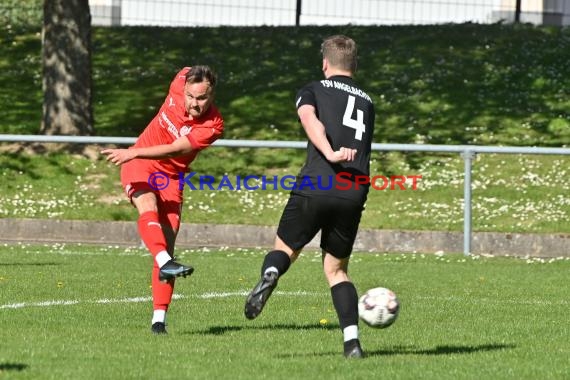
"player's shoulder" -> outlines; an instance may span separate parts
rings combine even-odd
[[[349,86],[355,86],[355,85],[351,78],[337,77],[332,77],[330,78],[315,80],[307,83],[301,88],[299,92],[307,91],[315,93],[326,92],[332,89],[341,89],[348,85]]]
[[[221,113],[215,104],[211,104],[207,113],[207,115],[208,119],[215,120],[223,120],[222,114]]]
[[[195,128],[212,128],[216,130],[223,130],[224,125],[224,121],[222,116],[220,112],[216,106],[212,104],[209,109],[204,116],[198,119],[195,119],[194,124]]]
[[[222,131],[224,126],[224,120],[221,113],[218,108],[214,105],[212,104],[210,107],[210,111],[211,115],[210,120],[211,120],[212,128],[216,129],[217,130]]]
[[[305,89],[309,89],[313,90],[318,87],[322,87],[322,80],[314,80],[304,84],[301,88],[301,90]]]
[[[186,82],[186,75],[190,68],[191,67],[184,67],[176,73],[170,84],[169,92],[171,97],[172,96],[176,97],[182,96],[184,86]]]
[[[320,81],[316,80],[304,84],[298,89],[296,98],[298,99],[299,98],[307,94],[314,94],[318,91],[317,88],[319,86],[319,82]]]
[[[186,66],[179,70],[177,74],[176,73],[176,78],[181,78],[182,76],[185,80],[186,76],[186,75],[191,68],[190,66]]]
[[[182,86],[185,84],[186,80],[186,75],[190,69],[190,67],[185,67],[183,68],[177,72],[173,79],[172,78],[171,86]]]

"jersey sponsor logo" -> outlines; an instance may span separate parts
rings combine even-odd
[[[169,97],[169,102],[168,106],[170,107],[175,106],[175,104],[174,100],[172,96]]]
[[[162,111],[161,114],[161,119],[158,120],[163,121],[167,124],[167,129],[175,138],[179,138],[181,136],[180,135],[176,127],[168,117],[164,111]],[[160,122],[161,125],[164,129],[164,125]]]
[[[192,126],[188,126],[184,125],[180,130],[180,136],[184,136],[188,135],[191,131],[192,130]]]

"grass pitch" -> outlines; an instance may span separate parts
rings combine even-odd
[[[349,270],[360,293],[373,286],[386,286],[397,292],[402,304],[399,319],[389,329],[377,330],[361,324],[360,337],[368,356],[363,360],[345,360],[342,356],[342,336],[321,269],[320,255],[307,251],[283,278],[263,313],[254,321],[247,321],[242,314],[246,294],[257,280],[264,251],[239,249],[200,249],[179,251],[180,261],[191,263],[197,268],[192,277],[178,280],[176,296],[167,320],[168,336],[153,336],[150,332],[150,256],[141,248],[98,247],[58,245],[45,246],[5,245],[0,248],[0,377],[8,379],[171,379],[191,378],[246,379],[368,379],[372,377],[403,379],[567,379],[569,374],[570,334],[568,318],[570,286],[567,280],[570,260],[561,258],[549,260],[481,257],[355,253]]]

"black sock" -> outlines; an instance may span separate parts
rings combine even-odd
[[[275,267],[278,271],[278,275],[281,276],[286,273],[290,266],[291,262],[290,257],[283,251],[279,250],[269,251],[265,257],[262,265],[261,276],[263,276],[266,270],[271,267]]]
[[[350,281],[346,281],[337,284],[331,287],[331,293],[333,304],[337,313],[341,330],[344,330],[347,326],[358,325],[358,295],[355,286]]]

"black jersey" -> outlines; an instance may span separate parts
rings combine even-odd
[[[327,138],[333,150],[337,151],[342,147],[357,149],[354,161],[335,164],[329,162],[321,152],[309,141],[306,161],[297,179],[297,183],[293,192],[308,195],[319,194],[350,199],[364,203],[369,189],[369,168],[372,138],[374,129],[375,111],[371,98],[357,86],[351,77],[343,76],[332,76],[327,79],[312,82],[301,89],[296,95],[296,108],[308,104],[315,107],[317,118],[324,124]]]

